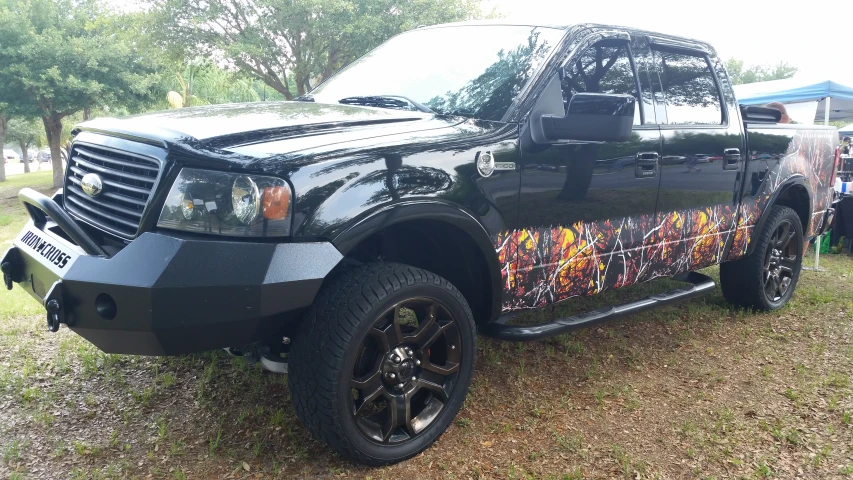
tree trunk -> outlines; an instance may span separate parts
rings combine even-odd
[[[24,141],[20,142],[20,147],[22,154],[22,161],[24,165],[24,173],[30,173],[30,163],[28,153],[28,145]]]
[[[8,119],[0,113],[0,151],[2,151],[5,144],[6,136],[6,128]],[[6,181],[5,166],[5,154],[0,153],[0,173],[0,182]]]
[[[85,121],[90,119],[91,111],[92,110],[88,107],[85,107],[83,113],[84,111],[84,115],[83,120]]]
[[[64,171],[62,163],[60,143],[61,142],[62,120],[54,111],[50,116],[42,117],[48,142],[49,147],[51,154],[51,160],[53,171],[53,188],[62,188],[64,177]]]

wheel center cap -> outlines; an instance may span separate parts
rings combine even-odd
[[[388,384],[399,388],[414,378],[417,372],[417,367],[420,362],[416,359],[414,351],[407,347],[398,347],[391,350],[384,358],[382,364],[383,380]]]

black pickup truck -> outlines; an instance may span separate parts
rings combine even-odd
[[[17,283],[45,305],[50,331],[63,324],[108,353],[174,355],[224,348],[260,361],[270,370],[287,371],[296,413],[311,432],[343,456],[371,465],[397,462],[423,451],[445,430],[463,404],[473,373],[477,333],[507,340],[536,340],[710,291],[715,282],[695,270],[718,264],[724,296],[735,304],[768,311],[782,307],[794,292],[807,242],[827,228],[833,214],[832,188],[839,156],[835,129],[781,124],[778,110],[738,106],[727,74],[714,50],[705,43],[627,28],[597,25],[553,26],[479,22],[419,28],[392,38],[296,101],[187,108],[122,119],[96,119],[76,127],[63,189],[50,198],[26,188],[19,193],[32,218],[1,260],[6,287]],[[506,322],[513,314],[662,277],[685,281],[683,289],[530,327]]]

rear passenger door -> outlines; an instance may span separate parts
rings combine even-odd
[[[652,65],[650,72],[654,88],[657,117],[663,141],[660,175],[660,190],[657,204],[659,229],[657,241],[660,255],[655,271],[656,276],[671,275],[693,270],[721,262],[727,241],[735,227],[737,205],[735,191],[743,155],[743,136],[738,119],[727,79],[722,84],[717,75],[719,60],[710,52],[699,46],[656,41],[651,41]]]

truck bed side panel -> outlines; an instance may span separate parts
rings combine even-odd
[[[742,196],[735,238],[727,256],[727,261],[735,260],[747,254],[753,233],[760,220],[781,190],[793,183],[801,183],[807,190],[810,197],[811,210],[808,225],[804,225],[805,238],[810,239],[822,230],[823,214],[832,206],[832,174],[835,150],[839,140],[835,129],[811,126],[767,125],[747,125],[748,160],[744,174]]]

